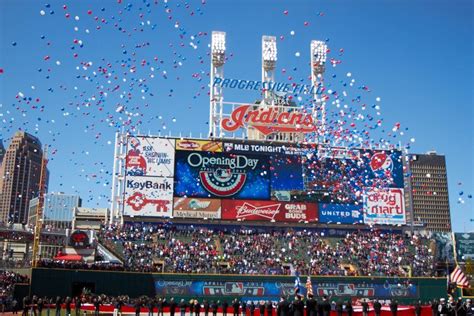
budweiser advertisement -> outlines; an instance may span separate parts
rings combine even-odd
[[[190,198],[181,197],[174,197],[173,217],[186,218],[197,218],[220,219],[221,217],[221,200],[217,199]]]
[[[138,137],[128,137],[127,142],[126,167],[126,174],[130,176],[155,176],[174,177],[174,165],[175,143],[175,139],[167,139],[152,137],[136,136]]]
[[[221,125],[224,130],[230,132],[234,132],[241,128],[252,126],[263,134],[267,135],[278,132],[288,132],[311,133],[316,131],[316,127],[311,113],[304,111],[297,107],[277,106],[270,106],[266,107],[262,106],[247,105],[243,105],[235,108],[231,113],[230,116],[223,119]]]
[[[179,139],[181,140],[176,140],[176,150],[200,151],[221,152],[223,151],[223,147],[221,142],[209,140],[203,140],[183,139]]]
[[[375,189],[371,188],[366,190],[364,197],[364,222],[367,224],[389,224],[393,225],[402,224],[406,224],[406,217],[404,199],[404,190],[397,188],[387,188]]]
[[[313,203],[287,203],[276,201],[248,200],[222,200],[222,219],[233,220],[265,221],[292,222],[302,222],[300,221],[315,222],[318,220],[317,213],[317,204]]]

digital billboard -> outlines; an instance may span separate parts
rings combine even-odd
[[[261,282],[257,281],[253,282],[227,281],[196,281],[180,280],[172,281],[158,280],[154,282],[157,295],[167,295],[208,296],[225,296],[240,297],[241,300],[254,300],[256,296],[260,299],[271,300],[276,300],[283,296],[293,295],[295,290],[294,282],[266,281]],[[373,282],[353,282],[349,281],[329,282],[316,282],[312,284],[313,292],[316,295],[321,297],[325,295],[332,297],[337,297],[342,298],[354,296],[375,298],[414,298],[418,297],[419,288],[417,284],[412,284],[408,286],[395,280],[383,283]],[[305,287],[300,286],[301,295],[305,295],[307,291]]]
[[[317,204],[313,203],[296,202],[290,203],[275,201],[242,200],[241,200],[222,200],[222,219],[233,220],[265,221],[292,222],[317,222]]]
[[[294,211],[290,215],[304,221],[302,217],[306,216],[308,221],[349,224],[358,223],[399,225],[406,223],[403,189],[403,169],[401,152],[397,150],[380,150],[334,147],[301,143],[297,144],[236,140],[216,140],[174,139],[136,136],[128,138],[127,149],[124,208],[127,215],[140,213],[191,218],[207,218],[240,219],[244,211],[254,213],[243,216],[249,220],[269,220],[257,214],[268,212],[274,220],[289,221],[289,215],[281,217],[275,209],[268,209],[259,213],[264,207],[280,205],[279,212],[289,205],[307,206],[308,210],[300,213]],[[142,190],[140,183],[165,181],[159,177],[167,179],[168,187],[172,181],[172,190],[166,192],[151,188]]]
[[[176,183],[174,191],[176,196],[211,198],[264,199],[270,199],[270,182],[268,169],[269,167],[268,160],[265,156],[244,154],[235,154],[212,152],[200,152],[176,151]]]

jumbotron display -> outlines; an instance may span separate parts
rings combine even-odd
[[[200,140],[163,138],[144,136],[129,136],[127,140],[123,210],[124,216],[197,218],[231,220],[354,224],[354,223],[402,225],[406,223],[403,185],[403,169],[401,152],[396,150],[349,149],[302,144],[288,144],[235,140]]]

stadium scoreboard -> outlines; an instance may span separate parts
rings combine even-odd
[[[358,223],[400,225],[406,224],[402,155],[399,150],[382,150],[330,147],[313,144],[290,144],[237,140],[178,139],[146,136],[127,136],[122,206],[122,216],[176,218],[192,218],[257,221],[354,224]]]

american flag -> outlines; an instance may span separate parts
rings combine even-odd
[[[456,267],[453,271],[450,276],[451,282],[455,282],[457,286],[457,287],[468,288],[469,286],[469,282],[467,278],[459,266],[456,266]]]
[[[313,295],[313,289],[311,279],[309,275],[308,275],[305,287],[306,287],[307,291],[307,296]]]

